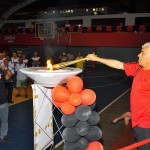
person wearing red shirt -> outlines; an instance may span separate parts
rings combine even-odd
[[[145,139],[150,138],[150,42],[147,42],[142,46],[142,50],[138,56],[139,58],[138,62],[130,63],[125,63],[117,60],[111,59],[102,58],[97,56],[93,54],[89,54],[86,56],[87,60],[96,61],[104,64],[110,67],[118,69],[124,70],[127,76],[134,76],[133,80],[131,92],[130,97],[130,103],[132,126],[134,131],[134,135],[137,142],[141,141]],[[146,144],[146,145],[139,147],[138,150],[150,150],[150,144]]]

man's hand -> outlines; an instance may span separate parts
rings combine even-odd
[[[98,59],[97,55],[93,54],[88,54],[86,57],[87,60],[96,61],[98,61]]]

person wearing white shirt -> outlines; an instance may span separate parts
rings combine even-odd
[[[11,62],[13,67],[14,65],[13,70],[14,68],[13,78],[14,88],[16,88],[16,82],[17,70],[16,71],[15,67],[18,62],[18,57],[16,52],[13,52],[13,56],[11,58]]]
[[[30,58],[32,59],[32,67],[39,67],[40,63],[40,57],[39,57],[37,52],[34,52],[34,57]]]
[[[18,95],[17,93],[16,97],[20,97],[21,95],[21,88],[25,89],[24,90],[24,97],[27,98],[27,76],[23,73],[20,71],[20,69],[28,67],[27,66],[27,65],[23,63],[23,58],[21,57],[19,57],[19,62],[20,63],[16,64],[15,68],[17,71],[17,81],[16,88],[18,91]]]
[[[27,60],[26,55],[22,55],[23,60],[24,61],[22,62],[28,66],[28,58]]]

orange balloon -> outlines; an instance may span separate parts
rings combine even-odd
[[[59,102],[64,102],[68,100],[69,100],[69,95],[70,95],[68,90],[64,87],[60,85],[57,86],[53,88],[51,93],[52,97],[53,100]]]
[[[74,106],[78,106],[82,103],[82,99],[80,94],[76,93],[72,93],[69,98],[69,102]]]
[[[61,107],[61,111],[65,114],[67,115],[72,114],[75,110],[75,106],[71,105],[69,101],[65,101],[67,102],[62,103]]]
[[[60,102],[59,102],[52,100],[52,104],[53,103],[55,107],[61,108],[62,103]]]
[[[82,100],[82,104],[87,105],[91,105],[95,102],[96,98],[96,95],[94,91],[90,89],[86,89],[82,91],[81,94]]]
[[[103,150],[103,147],[101,143],[97,141],[93,141],[95,142],[90,142],[88,146],[85,150]]]
[[[82,91],[83,87],[83,82],[81,78],[76,76],[75,76],[71,78],[67,81],[67,86],[69,91],[71,92],[69,93],[80,93]]]

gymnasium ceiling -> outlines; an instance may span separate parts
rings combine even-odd
[[[135,9],[135,5],[137,2],[140,7],[141,8],[145,7],[143,6],[149,6],[149,0],[143,0],[145,1],[137,0],[0,0],[0,18],[2,19],[6,19],[8,18],[15,12],[22,9],[43,9],[50,7],[55,7],[59,8],[64,7],[78,7],[95,6],[108,6],[119,7],[130,12],[134,12],[133,9]],[[145,10],[144,8],[143,10]],[[144,4],[145,2],[145,5]]]

